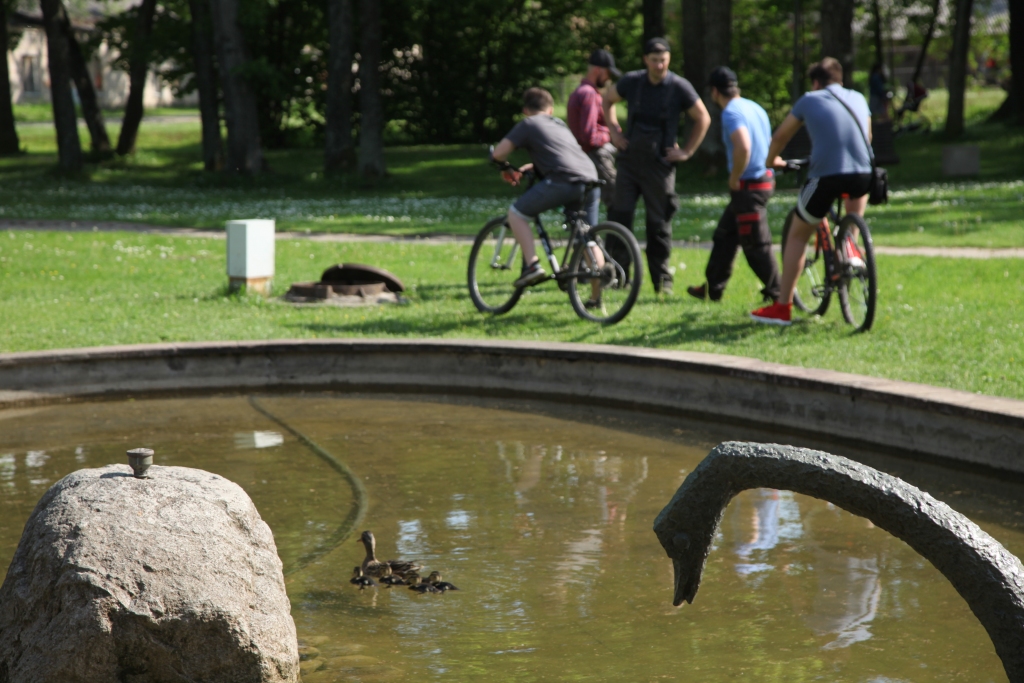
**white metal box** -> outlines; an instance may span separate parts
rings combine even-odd
[[[247,219],[226,221],[227,245],[227,272],[232,290],[244,289],[264,294],[270,294],[275,268],[275,221],[271,219]]]

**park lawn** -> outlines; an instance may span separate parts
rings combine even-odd
[[[134,156],[92,163],[80,179],[57,178],[52,172],[55,156],[54,131],[46,127],[21,127],[22,142],[29,154],[0,160],[0,219],[61,219],[79,222],[116,220],[171,226],[220,228],[225,220],[242,217],[275,217],[280,230],[407,235],[447,234],[472,235],[491,217],[504,212],[520,191],[503,185],[486,162],[485,145],[392,147],[386,151],[390,177],[371,187],[352,174],[324,179],[319,149],[270,150],[266,152],[271,171],[251,179],[202,172],[199,123],[143,123]],[[977,180],[950,182],[941,176],[942,141],[938,135],[902,137],[897,142],[904,162],[891,168],[893,195],[889,205],[870,208],[869,220],[878,244],[900,246],[1024,247],[1020,216],[1024,195],[1024,130],[980,122],[968,129],[965,139],[982,147],[982,173]],[[708,177],[695,165],[682,164],[677,176],[682,205],[672,224],[675,239],[708,241],[726,202],[724,171]],[[784,217],[795,201],[795,176],[783,176],[777,198],[770,204],[770,220],[777,239]],[[635,224],[644,224],[641,210]]]
[[[721,304],[699,302],[684,295],[665,300],[657,298],[646,283],[640,301],[624,322],[605,328],[577,319],[564,295],[551,283],[529,291],[510,313],[497,317],[479,314],[469,300],[465,280],[468,244],[366,243],[326,243],[295,239],[277,243],[277,289],[282,292],[290,282],[317,279],[322,270],[336,262],[365,262],[387,268],[402,278],[408,288],[409,305],[342,309],[326,307],[299,308],[274,300],[226,294],[225,243],[219,239],[128,233],[77,233],[2,231],[0,243],[0,352],[103,345],[176,341],[354,337],[426,337],[549,340],[691,350],[751,357],[793,365],[824,368],[1024,399],[1024,345],[1020,312],[1024,297],[1024,261],[1016,259],[971,260],[879,257],[880,303],[874,329],[868,334],[851,335],[835,304],[823,319],[801,319],[790,328],[759,326],[745,317],[757,302],[758,284],[740,257],[733,282]],[[679,294],[687,284],[702,282],[707,251],[679,249],[673,255]]]
[[[36,123],[52,121],[53,117],[52,105],[48,103],[24,103],[13,105],[14,120],[19,123],[31,122]],[[145,116],[199,116],[198,108],[178,107],[159,107],[145,110]],[[123,115],[123,110],[117,109],[115,110],[103,110],[104,119],[120,119]],[[80,116],[81,116],[80,108],[77,108]]]

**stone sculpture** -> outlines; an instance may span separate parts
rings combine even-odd
[[[0,592],[0,683],[35,683],[40,681],[157,683],[183,681],[294,683],[299,673],[296,634],[273,536],[242,488],[218,475],[191,468],[151,466],[140,479],[125,464],[72,472],[49,489],[31,515]]]
[[[825,500],[866,519],[907,543],[930,562],[952,583],[988,632],[1011,683],[1024,683],[1024,568],[1020,560],[964,516],[919,489],[899,479],[851,460],[819,451],[774,445],[728,442],[716,446],[684,482],[655,520],[654,530],[674,565],[674,605],[693,602],[717,527],[730,500],[743,490],[762,487],[789,490]]]

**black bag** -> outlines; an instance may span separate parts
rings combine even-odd
[[[849,112],[862,136],[870,158],[872,167],[871,177],[868,194],[868,203],[873,205],[887,204],[889,191],[887,171],[885,168],[876,166],[873,150],[855,115],[848,105],[832,92],[826,88],[829,93]]]

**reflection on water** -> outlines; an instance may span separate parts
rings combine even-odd
[[[903,543],[827,503],[781,490],[743,492],[727,509],[694,606],[670,607],[672,568],[651,530],[652,519],[715,442],[732,438],[781,438],[645,416],[641,424],[630,414],[515,403],[522,411],[475,405],[312,395],[262,398],[263,404],[343,461],[361,477],[371,497],[366,526],[376,532],[379,556],[415,559],[462,589],[445,595],[417,595],[403,588],[358,591],[346,581],[363,554],[353,535],[328,555],[286,579],[296,622],[304,647],[304,681],[378,680],[541,681],[553,680],[836,681],[891,683],[910,681],[1006,681],[985,631],[945,580]],[[352,501],[344,481],[291,435],[281,433],[241,397],[71,405],[0,415],[0,564],[8,562],[30,510],[48,486],[72,470],[123,461],[126,447],[154,446],[158,463],[202,467],[229,477],[245,488],[273,530],[286,567],[334,533]],[[1019,488],[911,466],[902,474],[945,498],[1018,554],[1024,549]],[[899,460],[869,463],[903,468]]]

